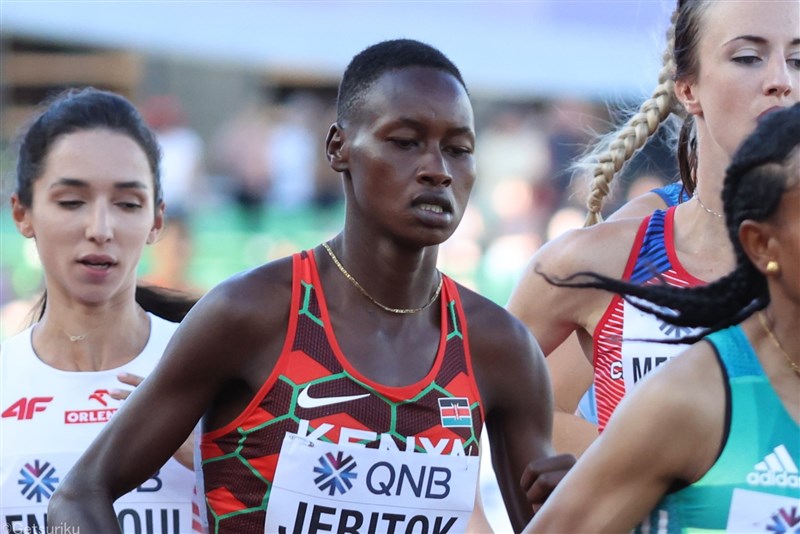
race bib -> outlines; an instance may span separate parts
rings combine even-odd
[[[341,445],[305,438],[289,433],[284,438],[268,504],[265,526],[265,533],[293,534],[323,532],[359,533],[364,532],[412,532],[447,533],[464,532],[474,506],[479,464],[479,456],[449,455],[369,449],[355,445]]]
[[[796,498],[747,490],[736,488],[733,493],[726,529],[727,532],[736,533],[795,534],[800,533],[800,498]]]
[[[693,334],[694,330],[690,328],[674,326],[654,316],[639,309],[625,300],[624,305],[623,341],[621,351],[624,383],[626,391],[630,392],[641,379],[674,356],[686,349],[690,345],[635,341],[633,340],[637,338],[658,340],[677,339]]]
[[[20,455],[3,459],[0,481],[0,510],[5,533],[47,532],[47,507],[51,496],[78,457],[78,453],[49,453],[29,457]],[[114,507],[122,532],[126,534],[184,534],[192,532],[192,518],[191,501],[194,484],[193,473],[171,459],[164,467],[139,486],[116,501]]]

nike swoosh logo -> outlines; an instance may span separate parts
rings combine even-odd
[[[339,396],[316,398],[310,396],[308,392],[310,385],[304,388],[300,393],[297,400],[298,406],[308,409],[322,407],[334,404],[343,403],[367,397],[371,394],[367,393],[358,395]]]

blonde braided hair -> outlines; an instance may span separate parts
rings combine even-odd
[[[603,221],[601,212],[603,201],[610,191],[610,185],[617,173],[647,141],[672,112],[682,115],[686,112],[674,96],[674,81],[676,73],[676,65],[674,55],[676,23],[680,10],[676,9],[671,18],[671,24],[666,34],[667,46],[662,57],[663,64],[658,77],[658,84],[650,98],[643,102],[636,113],[616,132],[610,144],[598,147],[599,155],[593,155],[592,159],[596,159],[594,166],[590,193],[586,204],[588,211],[584,226],[591,226]]]

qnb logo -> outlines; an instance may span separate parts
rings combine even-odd
[[[357,474],[354,470],[357,464],[351,455],[344,457],[344,453],[338,452],[335,457],[334,454],[329,452],[322,456],[318,460],[320,466],[314,467],[313,472],[320,474],[313,481],[322,492],[327,490],[328,495],[332,496],[337,492],[343,494],[353,487],[353,480],[357,478]]]
[[[59,482],[59,478],[55,477],[55,468],[51,466],[49,462],[40,463],[40,460],[35,460],[32,465],[28,462],[20,471],[21,479],[17,481],[22,486],[21,493],[29,500],[35,499],[37,503],[41,503],[43,499],[49,499],[52,494],[55,490],[55,486]]]
[[[98,402],[104,406],[108,406],[108,402],[105,399],[105,397],[110,396],[110,392],[106,389],[96,389],[93,393],[89,395],[88,400],[94,400]]]
[[[54,397],[31,397],[30,399],[23,397],[5,409],[2,413],[2,418],[15,418],[19,420],[29,420],[33,418],[36,413],[45,411],[48,403],[52,401]]]
[[[756,463],[753,469],[747,476],[747,483],[753,486],[790,488],[800,488],[800,481],[798,468],[795,462],[784,445],[780,445],[774,448],[773,452],[766,455],[763,461]]]
[[[692,327],[680,326],[674,325],[664,321],[659,321],[659,330],[666,335],[676,339],[690,335],[693,331]]]

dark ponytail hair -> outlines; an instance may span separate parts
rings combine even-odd
[[[786,190],[797,184],[800,170],[800,102],[789,108],[769,114],[760,121],[756,129],[740,146],[726,172],[722,195],[726,225],[734,250],[736,262],[735,269],[724,277],[708,285],[690,288],[680,288],[664,284],[640,286],[591,272],[580,272],[563,279],[555,279],[537,270],[552,284],[563,287],[598,288],[621,294],[633,305],[675,325],[702,328],[701,333],[665,343],[692,343],[710,333],[741,322],[755,312],[766,307],[770,301],[766,277],[753,265],[739,241],[739,228],[744,220],[765,221],[774,215]]]
[[[42,104],[43,110],[34,118],[21,138],[17,163],[16,184],[16,193],[22,206],[31,207],[33,199],[33,183],[42,175],[47,156],[52,146],[60,137],[76,132],[97,129],[106,129],[128,136],[142,149],[147,158],[153,179],[154,206],[157,210],[163,199],[160,171],[161,152],[155,135],[132,104],[122,96],[114,93],[88,87],[80,89],[67,89]],[[171,321],[180,321],[198,300],[178,291],[148,286],[136,286],[136,301],[147,311]],[[44,313],[47,295],[45,291],[33,312],[34,320],[40,320]]]

